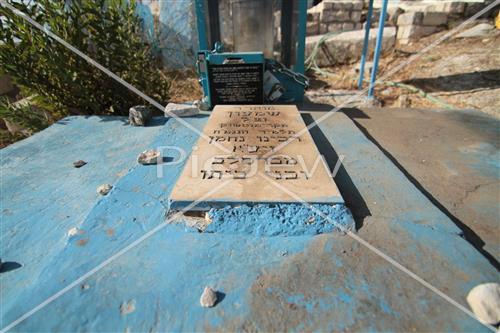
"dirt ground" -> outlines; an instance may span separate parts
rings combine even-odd
[[[449,31],[445,31],[429,36],[409,45],[399,46],[381,58],[377,79],[390,83],[396,82],[410,85],[441,100],[454,109],[476,109],[500,118],[500,30],[493,30],[487,36],[466,38],[445,39],[442,43],[417,56],[418,52],[439,39]],[[307,95],[314,101],[338,105],[344,99],[327,96],[329,91],[336,90],[345,90],[356,93],[359,63],[347,65],[321,69],[331,74],[323,75],[310,71],[309,75],[312,79],[312,86]],[[381,102],[381,106],[388,107],[439,108],[443,107],[418,94],[405,88],[393,87],[383,84],[378,84],[375,90],[375,98]],[[409,61],[410,62],[392,75],[385,77],[391,70]],[[369,78],[366,70],[365,79]]]
[[[198,81],[197,73],[193,70],[187,70],[185,71],[180,71],[170,72],[169,76],[172,75],[174,84],[173,83],[169,92],[171,98],[170,102],[178,103],[185,102],[190,102],[201,99],[203,95],[200,83]]]

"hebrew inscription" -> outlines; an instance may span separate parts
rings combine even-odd
[[[207,138],[200,138],[181,175],[171,195],[172,202],[186,205],[199,199],[224,180],[232,180],[229,184],[203,201],[207,203],[284,202],[296,202],[296,196],[309,203],[338,203],[343,201],[329,171],[327,164],[319,153],[298,111],[295,106],[266,106],[220,105],[214,109],[203,131]]]

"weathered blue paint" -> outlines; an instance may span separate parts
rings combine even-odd
[[[146,34],[155,51],[159,52],[165,66],[175,69],[189,67],[194,67],[195,61],[195,51],[198,47],[198,40],[196,24],[194,0],[174,0],[170,1],[148,0],[143,0],[137,3],[137,13],[142,19]]]
[[[2,197],[2,232],[0,236],[2,261],[18,262],[23,267],[7,273],[2,273],[2,312],[3,324],[14,318],[7,315],[9,308],[22,309],[21,304],[32,306],[28,299],[38,300],[35,295],[27,295],[26,301],[21,295],[23,291],[27,291],[36,284],[37,278],[55,256],[67,246],[67,233],[69,229],[80,226],[89,212],[99,202],[100,197],[96,192],[97,187],[104,183],[114,183],[134,166],[137,155],[144,150],[161,129],[165,119],[157,119],[151,127],[132,128],[126,125],[126,119],[121,117],[67,117],[49,128],[25,140],[16,143],[0,151],[2,175],[1,189]],[[72,163],[80,159],[85,160],[88,164],[80,168],[74,168]]]
[[[204,330],[309,331],[397,331],[414,329],[424,331],[487,331],[484,327],[451,306],[350,238],[336,233],[281,237],[258,237],[246,234],[185,232],[183,226],[168,224],[157,233],[16,327],[15,331],[200,331]],[[140,128],[126,126],[122,118],[72,117],[28,139],[2,150],[2,261],[19,261],[23,266],[19,269],[1,273],[3,302],[1,309],[2,325],[6,325],[153,228],[164,223],[168,209],[168,196],[182,169],[182,164],[164,166],[164,178],[156,178],[156,166],[138,166],[135,160],[139,151],[160,146],[177,145],[189,151],[198,137],[171,119],[163,126]],[[481,255],[457,234],[457,228],[420,193],[343,115],[339,114],[319,125],[338,154],[345,154],[344,168],[369,206],[371,214],[358,234],[463,304],[466,293],[475,284],[498,279],[498,274]],[[215,308],[207,309],[198,306],[199,298],[205,285],[210,285],[226,295]],[[96,187],[105,182],[115,186],[106,198],[95,194]],[[130,300],[135,301],[135,310],[128,314],[120,314],[120,305]],[[202,128],[206,117],[186,119],[191,125]],[[71,163],[79,158],[90,163],[78,170]],[[76,226],[81,232],[69,238],[66,231]]]
[[[211,209],[208,214],[212,221],[203,232],[217,233],[244,234],[258,236],[285,236],[314,235],[329,232],[355,230],[354,221],[349,211],[343,204],[329,205],[313,204],[312,206],[330,219],[331,222],[322,217],[321,214],[315,212],[308,207],[301,204],[258,204],[253,206],[243,205],[236,207],[228,206],[221,209]]]

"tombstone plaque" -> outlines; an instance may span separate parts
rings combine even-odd
[[[325,162],[316,147],[308,130],[301,132],[306,126],[295,105],[218,105],[214,109],[203,131],[205,138],[200,138],[172,192],[171,197],[172,208],[182,208],[202,199],[195,209],[205,209],[231,204],[258,203],[298,203],[297,196],[309,203],[343,203],[343,200]],[[295,136],[294,140],[281,147],[279,146]],[[217,186],[227,181],[227,184],[214,191]]]

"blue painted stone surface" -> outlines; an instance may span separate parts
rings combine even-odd
[[[195,60],[195,53],[198,48],[198,39],[195,14],[194,0],[171,0],[167,1],[151,0],[143,0],[137,3],[137,13],[143,22],[143,28],[147,38],[152,47],[153,51],[159,55],[166,67],[174,69],[184,69],[186,66],[194,68]]]
[[[22,309],[24,304],[28,307],[33,305],[25,301],[21,294],[26,293],[27,301],[40,299],[26,292],[36,286],[43,271],[54,257],[68,245],[68,230],[80,227],[93,207],[100,202],[101,198],[96,192],[97,187],[104,183],[114,183],[134,167],[136,156],[147,147],[160,130],[165,120],[159,119],[150,127],[132,129],[126,123],[126,119],[117,117],[69,117],[27,139],[1,150],[1,164],[2,174],[1,193],[2,209],[1,255],[2,261],[19,262],[23,267],[14,271],[1,274],[2,282],[3,323],[14,318],[7,315],[10,308]],[[73,168],[73,162],[82,159],[88,164],[80,168]]]
[[[279,204],[275,205],[263,204],[258,204],[253,206],[243,205],[237,207],[227,206],[221,209],[211,209],[208,214],[212,221],[203,232],[217,233],[244,234],[258,236],[285,236],[314,235],[328,232],[339,231],[345,232],[355,229],[354,221],[350,212],[344,205],[327,205],[315,204],[311,205],[315,210],[301,204]]]
[[[2,150],[2,221],[1,250],[2,260],[19,262],[23,267],[0,274],[2,291],[1,326],[5,326],[151,230],[158,231],[15,327],[13,331],[200,331],[204,330],[313,331],[488,331],[485,327],[450,305],[353,239],[337,233],[280,237],[259,236],[255,233],[193,233],[178,225],[165,223],[168,210],[168,196],[183,167],[182,163],[164,165],[163,178],[158,178],[156,166],[137,165],[136,158],[141,151],[162,146],[178,146],[189,152],[198,136],[171,119],[162,126],[138,128],[125,125],[122,118],[71,117],[32,137]],[[350,120],[340,114],[320,125],[327,140],[339,154],[345,154],[344,168],[368,205],[371,215],[365,218],[358,235],[397,260],[462,304],[468,291],[476,284],[498,280],[498,273],[475,249],[458,235],[458,230],[449,219],[428,201],[354,126]],[[217,307],[207,309],[199,306],[199,298],[206,284],[225,294]],[[94,192],[97,186],[106,182],[115,186],[107,196],[101,197]],[[135,301],[135,309],[126,315],[120,312],[120,305]],[[193,126],[202,128],[206,117],[185,119]],[[80,158],[90,163],[79,169],[73,168],[72,162]],[[69,238],[67,231],[75,226],[80,231]],[[224,222],[218,227],[228,228]]]

